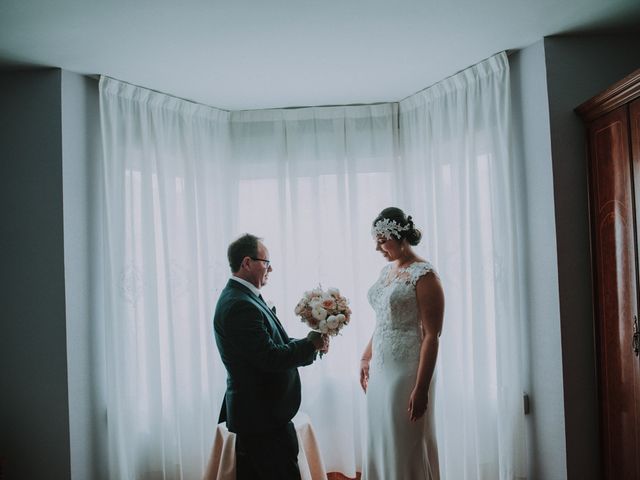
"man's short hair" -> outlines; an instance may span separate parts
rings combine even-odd
[[[232,273],[239,271],[243,260],[246,257],[257,257],[258,253],[258,242],[262,240],[262,239],[254,235],[247,233],[245,233],[229,245],[227,253],[229,263]]]

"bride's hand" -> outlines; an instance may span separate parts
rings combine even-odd
[[[361,359],[360,368],[360,383],[363,390],[366,394],[368,384],[369,374],[369,360],[367,359]]]
[[[416,387],[412,392],[409,401],[408,411],[410,418],[412,422],[416,421],[423,416],[426,411],[428,403],[428,389],[424,388],[420,388]]]

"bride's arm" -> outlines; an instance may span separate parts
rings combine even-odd
[[[444,309],[444,293],[438,277],[433,274],[427,274],[420,278],[416,285],[416,293],[423,336],[420,353],[420,358],[416,378],[416,382],[409,401],[408,411],[412,421],[419,419],[425,412],[427,407],[429,387],[433,376],[439,347],[439,337],[442,329]]]
[[[372,355],[372,339],[370,339],[365,349],[361,358],[360,367],[360,383],[363,390],[366,393],[368,383],[369,373],[369,365]]]

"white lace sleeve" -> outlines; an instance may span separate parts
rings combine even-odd
[[[417,262],[412,265],[410,280],[411,278],[411,283],[414,287],[417,282],[421,277],[430,272],[434,274],[437,278],[438,275],[431,263],[427,262]]]

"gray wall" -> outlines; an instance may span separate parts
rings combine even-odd
[[[104,346],[96,339],[104,337],[96,330],[100,327],[92,320],[94,308],[99,308],[100,299],[93,296],[95,289],[89,288],[98,272],[90,253],[97,251],[96,245],[100,237],[90,217],[95,209],[91,192],[99,188],[96,178],[100,148],[99,127],[99,101],[97,80],[62,70],[62,125],[64,242],[68,376],[70,431],[71,470],[72,478],[78,480],[107,478],[106,437],[106,411],[104,387]]]
[[[70,478],[70,461],[64,278],[62,154],[61,117],[61,73],[58,69],[28,72],[0,73],[0,226],[0,271],[2,299],[0,338],[0,457],[4,457],[6,479]]]
[[[529,479],[561,479],[566,477],[565,435],[563,397],[562,356],[560,337],[560,316],[554,212],[553,178],[544,46],[541,41],[510,56],[515,153],[522,163],[525,191],[521,192],[526,210],[524,216],[524,226],[526,249],[526,279],[528,295],[525,299],[528,321],[529,359],[529,386],[531,413],[527,419],[529,451]]]
[[[96,326],[91,319],[100,299],[93,298],[89,287],[96,273],[91,267],[90,254],[101,233],[90,229],[90,217],[93,206],[90,202],[99,155],[99,121],[97,81],[75,74],[58,70],[32,70],[0,73],[0,208],[2,212],[0,244],[2,304],[3,308],[0,339],[0,460],[4,463],[3,479],[106,479],[106,422],[104,402],[104,351],[95,340]]]
[[[640,66],[640,36],[583,35],[577,36],[549,37],[510,56],[516,148],[524,165],[526,216],[528,307],[530,341],[532,413],[528,421],[532,478],[551,479],[599,479],[600,472],[596,371],[594,343],[585,136],[584,125],[573,109]]]
[[[550,37],[544,40],[546,62],[552,153],[560,304],[563,360],[565,420],[568,476],[572,479],[600,479],[599,445],[597,417],[597,390],[596,386],[590,253],[585,133],[583,123],[573,111],[575,107],[606,88],[640,66],[640,35],[633,36],[611,36]]]

